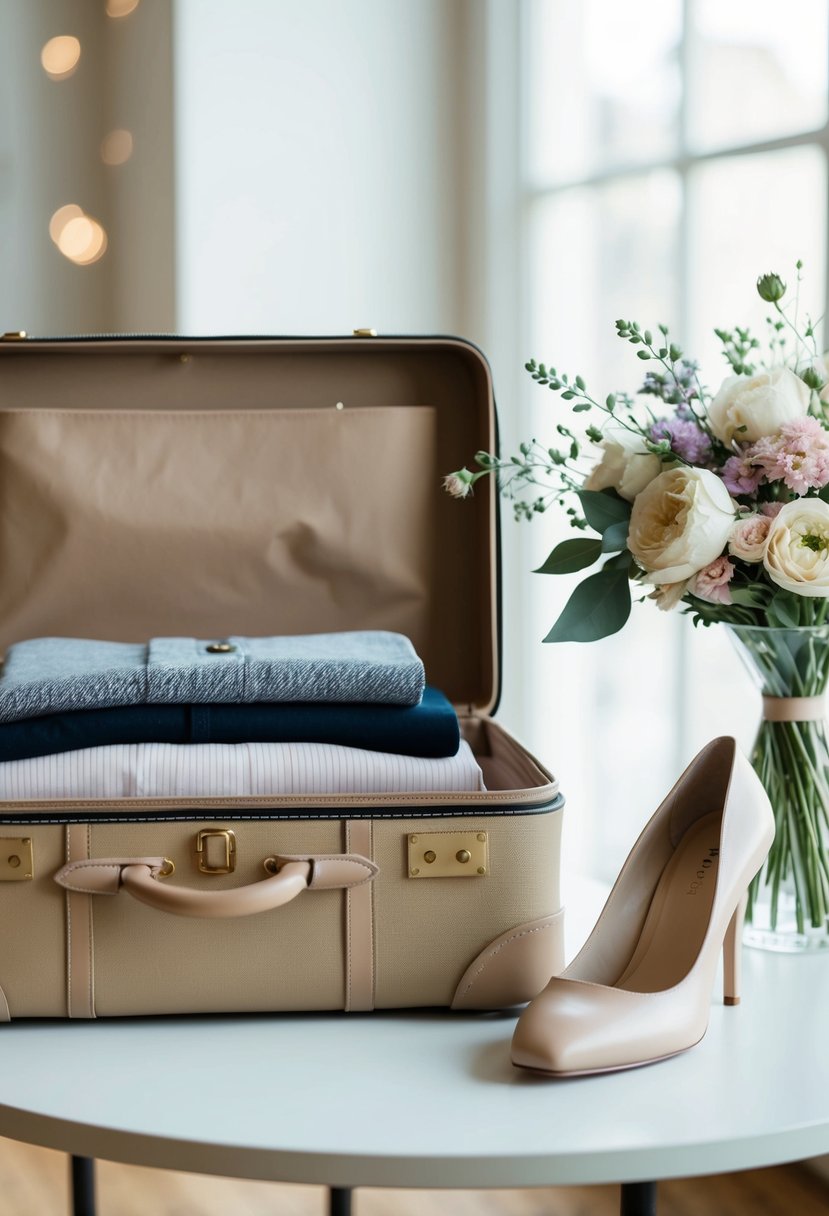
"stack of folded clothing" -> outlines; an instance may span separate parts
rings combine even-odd
[[[0,678],[0,799],[17,799],[326,794],[348,792],[465,791],[484,790],[482,774],[467,743],[461,739],[456,713],[442,692],[425,685],[424,667],[408,638],[383,630],[288,637],[224,639],[159,638],[140,644],[60,638],[32,639],[9,647]]]

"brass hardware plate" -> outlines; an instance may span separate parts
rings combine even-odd
[[[463,877],[480,878],[489,872],[488,847],[488,832],[431,832],[412,834],[407,837],[407,870],[409,878]]]
[[[236,645],[228,642],[218,642],[207,645],[205,649],[208,653],[215,654],[222,654],[235,652],[237,648]]]
[[[24,341],[27,337],[27,332],[23,330],[18,331],[6,331],[2,336],[2,341]]]
[[[31,837],[17,838],[5,838],[0,838],[0,881],[10,882],[31,880],[33,876],[33,854]]]
[[[216,875],[231,873],[235,870],[237,850],[235,832],[227,829],[204,829],[197,834],[195,850],[197,866],[201,873]],[[217,841],[216,845],[211,846],[209,841]]]
[[[377,331],[371,327],[353,328],[353,336],[358,337],[377,337]]]

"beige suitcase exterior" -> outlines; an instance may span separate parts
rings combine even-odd
[[[497,1009],[530,999],[564,963],[559,888],[561,797],[554,777],[493,719],[499,682],[497,505],[488,484],[467,503],[452,502],[441,490],[442,475],[497,439],[489,366],[476,348],[457,338],[194,339],[171,337],[34,340],[11,337],[0,346],[0,646],[30,637],[55,635],[138,641],[165,635],[208,637],[386,628],[407,634],[424,660],[428,681],[450,696],[485,777],[486,792],[0,802],[0,1018],[453,1006],[457,1009]]]

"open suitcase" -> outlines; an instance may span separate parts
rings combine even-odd
[[[424,660],[428,681],[450,697],[483,773],[487,792],[0,801],[0,1018],[342,1009],[426,1006],[489,1010],[529,1000],[562,965],[562,912],[559,899],[561,799],[553,776],[492,719],[499,683],[498,505],[488,482],[467,503],[452,502],[441,488],[441,476],[495,443],[494,401],[488,364],[476,347],[456,338],[383,338],[360,332],[349,338],[100,338],[35,340],[8,334],[0,352],[0,648],[29,637],[64,636],[143,642],[157,636],[227,637],[382,629],[407,634]]]

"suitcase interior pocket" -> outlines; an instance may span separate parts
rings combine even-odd
[[[252,635],[374,628],[398,629],[422,645],[428,626],[434,506],[439,486],[435,412],[431,407],[337,408],[322,409],[200,410],[11,410],[0,414],[0,643],[52,634],[132,640],[164,635],[223,636],[230,632]]]

